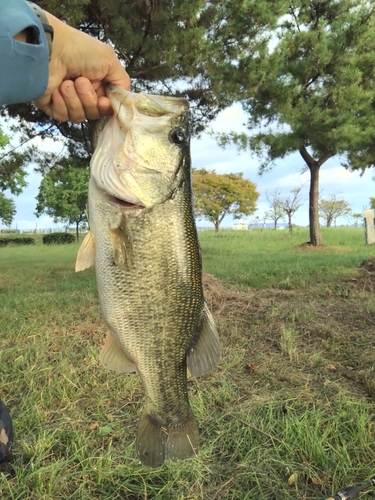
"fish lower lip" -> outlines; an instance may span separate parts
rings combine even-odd
[[[113,196],[109,196],[110,199],[115,203],[125,208],[129,208],[130,209],[135,208],[139,209],[144,208],[144,206],[132,203]]]

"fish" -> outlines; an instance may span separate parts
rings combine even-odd
[[[190,405],[188,390],[188,374],[199,378],[211,371],[220,359],[220,340],[214,320],[203,296],[201,256],[193,210],[189,126],[189,105],[186,99],[125,91],[110,85],[107,91],[114,113],[100,133],[90,166],[91,174],[89,184],[89,216],[90,230],[78,252],[75,271],[81,271],[95,264],[97,285],[102,316],[108,328],[108,335],[99,357],[104,367],[120,373],[138,372],[145,394],[144,408],[139,423],[136,441],[137,456],[145,466],[160,467],[167,460],[185,459],[196,455],[200,447],[198,424]]]

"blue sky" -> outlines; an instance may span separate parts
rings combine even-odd
[[[265,194],[279,188],[282,196],[288,196],[292,189],[306,183],[302,190],[302,197],[303,204],[292,221],[299,225],[308,226],[308,207],[309,173],[300,174],[304,166],[303,160],[298,153],[293,154],[282,160],[278,160],[272,170],[259,177],[258,172],[259,163],[256,157],[246,153],[239,154],[236,146],[230,146],[225,149],[220,148],[212,137],[204,133],[200,139],[193,139],[191,144],[192,160],[193,167],[198,168],[214,169],[218,173],[243,172],[245,178],[255,183],[260,194],[257,212],[246,219],[250,222],[257,214],[260,218],[269,207]],[[362,176],[358,173],[351,173],[340,166],[339,158],[332,158],[321,167],[320,176],[320,189],[322,197],[328,197],[333,194],[339,198],[347,201],[355,212],[362,212],[363,208],[369,208],[369,198],[375,196],[375,182],[371,179],[375,174],[374,170],[369,170]],[[12,226],[21,229],[50,228],[63,225],[55,225],[48,216],[43,216],[38,219],[34,215],[39,184],[41,179],[40,174],[36,174],[30,165],[28,179],[29,185],[19,197],[14,198],[16,204],[17,212]],[[218,132],[234,130],[239,131],[243,129],[242,125],[245,121],[245,117],[239,105],[235,105],[221,113],[213,124],[213,129]],[[61,145],[48,140],[43,142],[37,137],[37,147],[53,150],[57,153],[61,151]],[[231,227],[234,219],[230,216],[224,219],[222,227]],[[199,222],[198,225],[210,227],[210,222]],[[338,220],[338,223],[346,223],[346,220]]]

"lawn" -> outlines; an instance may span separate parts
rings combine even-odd
[[[323,499],[350,484],[359,484],[375,474],[374,442],[375,273],[357,270],[364,259],[375,254],[375,248],[366,246],[361,229],[333,228],[322,232],[327,247],[315,250],[302,245],[308,238],[307,230],[298,230],[291,237],[287,231],[200,232],[205,277],[204,282],[206,297],[218,325],[222,343],[222,358],[218,368],[203,378],[189,380],[191,403],[200,425],[202,449],[194,459],[165,465],[156,471],[142,467],[136,457],[134,442],[143,405],[143,394],[138,375],[126,376],[106,371],[99,363],[98,354],[107,332],[101,320],[93,270],[74,274],[74,262],[78,245],[18,247],[0,248],[0,318],[1,338],[0,367],[1,379],[0,396],[7,404],[13,416],[15,431],[14,459],[0,470],[0,499],[27,500],[151,499],[186,500]]]

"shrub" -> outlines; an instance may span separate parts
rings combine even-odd
[[[72,234],[59,232],[61,233],[54,233],[48,234],[43,236],[43,244],[67,244],[74,243],[75,241],[75,236]]]
[[[35,244],[35,240],[33,238],[29,237],[19,237],[17,238],[0,238],[0,246],[15,245],[31,245]]]

